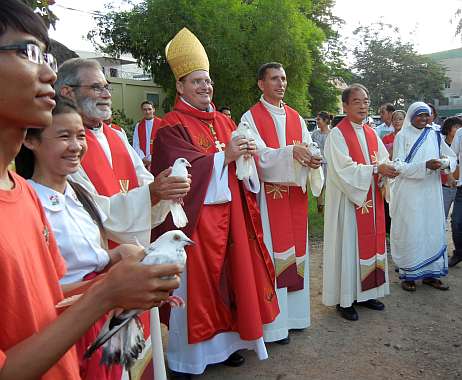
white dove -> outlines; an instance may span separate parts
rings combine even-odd
[[[242,154],[236,161],[236,175],[239,180],[249,179],[252,175],[254,171],[256,172],[255,162],[253,157],[245,157]],[[252,131],[248,122],[241,122],[238,127],[233,133],[233,136],[240,136],[244,137],[249,140],[253,139]]]
[[[85,353],[84,357],[88,358],[102,345],[103,349],[101,364],[121,364],[128,370],[134,363],[145,346],[143,328],[139,320],[138,315],[144,311],[136,309],[123,311],[122,313],[109,319],[102,328],[95,341],[90,345]],[[173,230],[165,233],[153,242],[145,251],[146,256],[140,263],[146,265],[175,263],[183,266],[186,264],[186,253],[184,247],[195,243],[179,230]],[[173,304],[181,303],[174,296]]]
[[[307,182],[310,181],[312,191],[314,196],[318,196],[323,187],[324,179],[322,168],[315,169],[311,169],[302,165],[297,161],[295,161],[294,169],[295,171],[297,184],[302,188],[303,193],[306,193]],[[316,142],[310,142],[308,145],[308,149],[311,155],[317,157],[322,157],[320,148]],[[318,187],[319,189],[319,193],[318,192]]]
[[[182,206],[181,201],[175,201],[171,200],[170,203],[170,209],[173,221],[173,222],[177,228],[181,228],[186,226],[188,222],[188,219],[186,215]],[[176,176],[181,177],[185,179],[188,177],[188,172],[187,167],[191,167],[191,164],[184,158],[177,158],[174,163],[172,168],[172,172],[169,176]]]

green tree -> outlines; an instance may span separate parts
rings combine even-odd
[[[32,8],[34,11],[40,15],[47,26],[48,27],[52,26],[54,29],[57,20],[57,16],[50,10],[49,6],[55,4],[55,0],[22,0],[25,4]]]
[[[174,79],[166,62],[164,50],[167,43],[183,26],[188,27],[201,41],[205,47],[211,64],[210,71],[215,84],[215,93],[214,100],[217,105],[226,105],[231,106],[235,115],[239,115],[258,99],[259,92],[256,83],[256,70],[263,62],[274,61],[281,62],[285,67],[289,82],[286,100],[303,114],[308,114],[310,97],[307,86],[312,82],[312,73],[322,59],[321,48],[327,38],[321,23],[328,23],[326,16],[330,12],[325,8],[332,7],[332,0],[313,1],[309,0],[281,0],[276,4],[271,0],[197,0],[193,2],[185,0],[172,1],[168,0],[145,0],[130,11],[120,12],[113,10],[98,19],[98,29],[89,36],[93,41],[100,40],[104,46],[104,51],[116,55],[129,52],[139,61],[142,66],[151,71],[155,80],[167,91],[167,98],[163,105],[167,112],[174,101],[175,91]]]
[[[414,101],[432,101],[437,98],[441,98],[444,84],[447,80],[445,68],[428,57],[417,54],[412,43],[404,42],[398,37],[392,37],[399,35],[399,30],[390,25],[380,23],[375,25],[357,28],[355,32],[359,42],[353,51],[355,59],[353,70],[356,76],[355,80],[365,85],[371,93],[371,106],[375,109],[381,104],[389,102],[401,108],[405,108]]]

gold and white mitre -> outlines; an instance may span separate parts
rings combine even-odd
[[[177,81],[178,80],[194,71],[201,70],[209,71],[209,61],[205,49],[197,37],[190,31],[186,28],[182,28],[176,35],[167,45],[165,49],[166,58]]]

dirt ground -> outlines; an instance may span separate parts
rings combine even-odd
[[[304,331],[291,334],[291,343],[287,346],[268,344],[269,360],[258,361],[253,352],[244,352],[247,362],[241,368],[229,368],[222,365],[209,366],[204,375],[193,377],[202,380],[266,379],[277,380],[307,379],[311,380],[388,379],[462,379],[462,264],[450,271],[447,281],[451,288],[449,291],[443,292],[418,283],[416,293],[407,293],[400,288],[397,274],[393,270],[391,258],[389,258],[390,268],[391,294],[382,300],[386,305],[385,311],[380,312],[358,307],[359,321],[349,322],[339,317],[334,308],[324,307],[321,302],[322,270],[322,248],[320,244],[312,244],[310,264],[311,280],[311,327]]]

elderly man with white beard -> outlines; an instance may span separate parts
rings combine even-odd
[[[150,245],[150,229],[163,222],[170,210],[170,201],[185,197],[190,187],[190,179],[171,176],[171,168],[166,169],[154,178],[145,168],[142,161],[130,145],[125,134],[106,125],[103,121],[111,117],[111,88],[104,75],[101,67],[96,60],[75,58],[67,61],[61,65],[55,87],[56,93],[63,97],[72,99],[76,104],[84,124],[88,149],[81,162],[81,166],[77,172],[71,175],[73,181],[83,186],[91,195],[105,216],[103,223],[106,230],[117,232],[109,237],[118,241],[109,241],[109,248],[113,248],[119,243],[139,242],[144,246]],[[149,332],[148,322],[149,318],[147,313],[142,316],[145,332]]]
[[[88,150],[82,161],[82,165],[78,172],[72,175],[72,179],[86,188],[106,215],[105,226],[122,233],[122,237],[118,234],[118,239],[124,239],[116,243],[139,241],[144,247],[150,244],[150,228],[162,223],[169,211],[170,200],[184,197],[188,190],[190,181],[170,175],[172,169],[166,169],[155,178],[145,168],[141,160],[129,143],[124,133],[108,126],[102,122],[111,117],[111,87],[104,76],[101,65],[96,60],[76,58],[64,62],[59,69],[59,74],[55,86],[56,93],[63,97],[70,98],[76,103],[85,127]],[[147,207],[151,203],[151,209]]]

